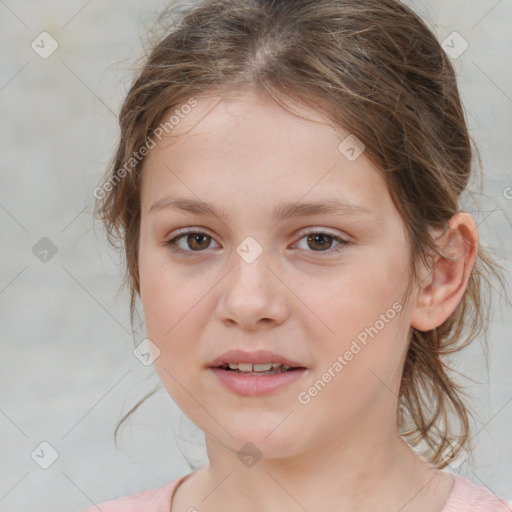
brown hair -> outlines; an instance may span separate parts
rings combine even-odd
[[[140,224],[140,187],[143,159],[132,161],[130,170],[119,180],[119,172],[156,131],[164,113],[203,93],[227,94],[253,85],[290,111],[287,98],[315,108],[364,142],[366,156],[383,172],[393,201],[405,223],[411,257],[410,284],[418,285],[418,266],[434,253],[441,254],[431,233],[432,228],[447,228],[447,220],[459,211],[459,200],[472,174],[473,153],[452,64],[428,26],[409,8],[395,0],[205,0],[181,13],[172,29],[152,48],[125,99],[120,115],[121,138],[106,179],[113,185],[97,199],[96,212],[105,225],[110,243],[123,242],[126,264],[125,279],[131,290],[131,323],[139,284],[137,256]],[[412,331],[400,389],[398,419],[402,436],[413,446],[425,445],[422,455],[440,469],[449,463],[444,454],[454,440],[453,454],[470,443],[469,411],[459,396],[465,393],[449,374],[451,369],[445,358],[466,346],[487,328],[489,306],[482,285],[490,291],[492,275],[501,279],[498,266],[481,247],[463,299],[450,317],[441,326],[428,332]],[[460,426],[458,436],[447,420],[453,413]],[[116,429],[140,405],[141,401],[125,415]]]

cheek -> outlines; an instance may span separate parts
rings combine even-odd
[[[139,263],[140,295],[143,309],[146,332],[147,337],[155,343],[163,353],[169,343],[164,342],[173,334],[173,326],[179,322],[179,316],[184,314],[179,304],[184,284],[178,281],[168,272],[166,264],[162,259],[161,253],[165,252],[158,248],[153,248],[144,244],[141,237],[141,247],[139,253]]]
[[[371,280],[373,294],[362,288],[360,280],[357,284],[351,280],[358,276],[352,274],[350,279],[339,279],[337,290],[346,290],[346,293],[329,293],[324,296],[323,308],[317,309],[325,322],[334,333],[328,332],[315,338],[315,365],[312,377],[306,388],[301,391],[306,393],[305,399],[311,398],[311,406],[304,409],[310,413],[314,410],[318,416],[329,415],[335,417],[337,422],[344,423],[358,414],[363,410],[382,401],[389,404],[395,399],[394,394],[398,392],[398,386],[402,359],[406,349],[407,323],[402,315],[403,308],[399,301],[395,301],[397,294],[392,293],[386,285],[379,289],[376,279]],[[323,305],[317,303],[317,308]]]
[[[158,262],[155,257],[155,253],[146,247],[141,237],[141,246],[139,250],[138,261],[140,292],[140,296],[143,310],[147,336],[153,341],[153,337],[155,337],[160,330],[156,330],[159,308],[161,303],[163,287],[159,275]]]
[[[155,362],[155,367],[165,364],[166,367],[181,370],[185,367],[193,368],[192,361],[197,367],[197,355],[194,351],[196,342],[200,337],[200,333],[208,316],[208,289],[212,287],[204,272],[200,273],[189,268],[171,266],[165,250],[144,248],[140,251],[139,265],[141,296],[147,337],[160,349],[160,356]]]
[[[194,409],[194,403],[189,394],[185,392],[183,386],[192,394],[196,396],[195,384],[199,380],[192,373],[198,371],[198,354],[196,344],[202,329],[200,319],[206,316],[206,301],[199,300],[204,294],[199,283],[194,282],[182,272],[173,272],[168,263],[160,254],[166,251],[141,251],[140,264],[140,285],[146,335],[158,348],[158,355],[153,362],[154,367],[168,393],[182,410],[189,411]]]
[[[407,283],[404,278],[405,254],[395,252],[394,257],[391,252],[387,258],[382,250],[371,254],[346,268],[340,267],[339,272],[324,283],[315,283],[314,289],[308,290],[307,294],[311,301],[307,303],[316,314],[314,318],[309,314],[309,331],[313,333],[313,322],[317,332],[320,325],[322,334],[316,336],[317,357],[318,362],[315,373],[316,379],[330,369],[337,375],[336,380],[344,386],[349,382],[360,390],[367,389],[370,394],[375,386],[380,387],[378,376],[386,383],[391,379],[399,364],[406,348],[408,328],[406,305],[402,303]]]
[[[402,277],[403,272],[392,265],[383,265],[380,261],[371,262],[365,261],[345,269],[341,267],[337,273],[333,272],[325,280],[304,285],[304,295],[308,298],[304,300],[324,323],[326,337],[345,339],[355,337],[361,331],[379,321],[383,314],[385,321],[396,316],[396,310],[404,307],[402,300],[405,290],[406,284]]]

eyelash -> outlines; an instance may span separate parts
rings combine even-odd
[[[201,250],[195,251],[178,248],[176,244],[178,240],[192,234],[202,235],[213,240],[213,237],[202,231],[189,230],[181,233],[175,237],[165,242],[165,245],[169,247],[172,252],[184,254],[200,255],[208,250]],[[323,251],[307,251],[305,252],[318,253],[326,253],[331,254],[336,253],[342,250],[351,243],[338,236],[322,231],[308,231],[310,232],[303,233],[299,241],[308,236],[318,234],[327,235],[340,244],[336,248]]]

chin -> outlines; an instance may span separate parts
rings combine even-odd
[[[266,418],[259,418],[256,422],[252,413],[238,415],[229,422],[227,429],[233,437],[231,438],[226,432],[222,432],[223,444],[235,453],[246,450],[258,452],[258,455],[267,458],[284,458],[296,455],[298,447],[297,440],[303,436],[303,429],[298,425],[294,425],[290,422],[292,415],[288,418],[281,413],[268,414]]]

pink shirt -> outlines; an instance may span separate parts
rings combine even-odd
[[[469,480],[454,473],[453,487],[441,512],[512,512],[512,505],[486,488],[476,485]],[[170,512],[173,494],[179,483],[192,474],[190,473],[173,480],[162,486],[104,502],[86,509],[81,512],[121,512]],[[194,505],[199,507],[199,503]]]

